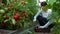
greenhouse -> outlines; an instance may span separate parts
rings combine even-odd
[[[0,0],[0,34],[60,34],[60,0]]]

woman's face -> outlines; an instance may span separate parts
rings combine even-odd
[[[44,7],[46,6],[41,6],[42,9],[46,8]]]

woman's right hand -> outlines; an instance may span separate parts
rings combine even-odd
[[[36,20],[36,18],[34,18],[33,21],[34,23]]]

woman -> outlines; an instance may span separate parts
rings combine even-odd
[[[50,30],[53,26],[53,24],[49,22],[51,21],[49,20],[52,14],[52,10],[50,9],[49,9],[45,11],[44,10],[44,9],[47,4],[46,2],[42,2],[41,5],[41,11],[40,9],[34,17],[33,21],[34,23],[37,19],[39,22],[40,26],[37,27],[40,28],[50,28]]]

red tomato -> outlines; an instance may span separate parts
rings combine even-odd
[[[7,22],[5,21],[2,22],[4,23],[2,24],[7,25]]]
[[[15,14],[20,17],[20,14],[18,13]]]
[[[14,2],[17,2],[19,0],[14,0]]]
[[[11,17],[7,16],[5,17],[8,19]]]
[[[22,17],[18,18],[21,20],[22,20]]]
[[[10,10],[10,7],[8,7],[8,10]]]
[[[28,15],[25,13],[22,14],[27,18],[28,18]]]
[[[19,19],[19,16],[18,15],[14,15],[14,19],[17,19],[15,20]]]

